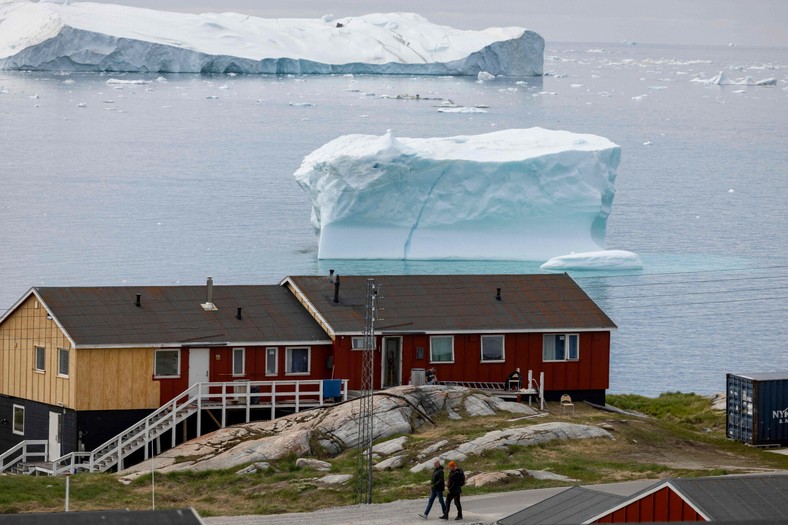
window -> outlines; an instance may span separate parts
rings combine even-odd
[[[235,376],[244,375],[245,366],[245,348],[233,348],[232,367],[232,374]]]
[[[35,371],[44,372],[45,370],[45,348],[40,346],[35,346]]]
[[[180,377],[180,350],[156,350],[155,354],[154,373],[156,377]]]
[[[361,336],[354,336],[353,338],[352,336],[351,346],[352,344],[351,349],[354,350],[364,350],[365,348],[365,337]]]
[[[302,347],[297,348],[286,348],[286,374],[308,374],[310,371],[310,348]]]
[[[58,375],[68,377],[69,373],[69,349],[63,348],[58,348]]]
[[[18,405],[13,405],[13,420],[12,433],[17,434],[24,435],[25,411],[25,407]]]
[[[278,348],[274,347],[270,347],[266,349],[266,375],[278,375]]]
[[[483,335],[481,338],[481,362],[500,362],[505,360],[504,345],[504,335]]]
[[[575,361],[579,359],[579,334],[547,334],[543,336],[543,361]]]
[[[453,341],[453,336],[432,336],[430,339],[430,362],[454,362]]]

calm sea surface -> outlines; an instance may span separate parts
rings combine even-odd
[[[472,78],[379,77],[232,77],[18,73],[0,72],[0,312],[10,307],[32,285],[200,284],[210,275],[217,284],[275,283],[288,274],[352,273],[537,273],[539,263],[487,262],[318,261],[308,201],[291,177],[305,155],[341,134],[364,133],[420,137],[481,133],[508,128],[536,126],[602,135],[623,146],[613,211],[608,223],[608,247],[638,252],[647,267],[641,272],[612,274],[577,272],[571,274],[620,326],[613,336],[611,391],[655,395],[665,391],[724,391],[725,373],[788,370],[788,216],[788,55],[784,49],[688,48],[630,45],[547,45],[544,79],[478,81]],[[722,70],[731,78],[777,79],[777,86],[715,86],[690,81],[694,77],[711,78]],[[486,113],[439,114],[436,107],[445,98],[461,105],[489,105]],[[153,81],[148,84],[107,84],[109,78]]]

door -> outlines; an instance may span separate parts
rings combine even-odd
[[[48,460],[53,461],[61,456],[62,427],[63,415],[61,412],[49,411],[48,455],[49,454]]]
[[[397,337],[383,337],[383,346],[384,350],[381,368],[382,368],[382,387],[387,388],[401,385],[401,357],[401,338]]]
[[[189,351],[189,364],[188,383],[190,387],[196,383],[204,382],[208,382],[209,380],[210,349],[204,348],[191,348]]]

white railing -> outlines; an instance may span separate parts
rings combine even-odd
[[[196,413],[197,421],[197,436],[202,435],[202,411],[210,409],[221,409],[220,426],[226,427],[228,410],[245,410],[245,420],[249,423],[253,409],[270,408],[270,416],[273,420],[277,409],[290,408],[297,412],[303,409],[325,406],[327,393],[338,393],[341,400],[346,401],[348,393],[347,380],[340,380],[340,392],[326,392],[324,380],[308,380],[303,381],[245,381],[196,383],[142,420],[89,452],[71,452],[51,462],[51,468],[39,465],[37,471],[56,475],[80,471],[103,472],[117,465],[117,471],[124,468],[124,458],[144,447],[144,459],[149,459],[149,443],[171,429],[171,446],[176,447],[176,425]],[[36,454],[41,457],[40,461],[46,461],[46,451],[47,441],[25,441],[0,456],[0,473],[25,460],[12,455],[21,450],[22,458],[29,458]],[[44,453],[31,453],[24,444],[44,446]],[[4,464],[5,457],[10,459]]]
[[[19,443],[2,454],[0,454],[0,472],[7,470],[20,463],[25,463],[31,460],[46,461],[48,452],[48,440],[26,440]]]

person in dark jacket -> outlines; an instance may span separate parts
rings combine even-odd
[[[461,503],[462,483],[461,479],[463,475],[459,469],[458,469],[455,461],[450,461],[448,465],[450,470],[448,481],[448,494],[446,502],[445,513],[439,518],[447,521],[451,503],[454,500],[458,514],[455,520],[463,520]]]
[[[423,514],[419,514],[420,517],[427,519],[434,502],[437,497],[442,509],[442,513],[446,514],[446,506],[444,500],[443,493],[445,489],[445,483],[444,470],[440,460],[436,459],[434,462],[434,469],[431,481],[431,494],[425,511]]]

